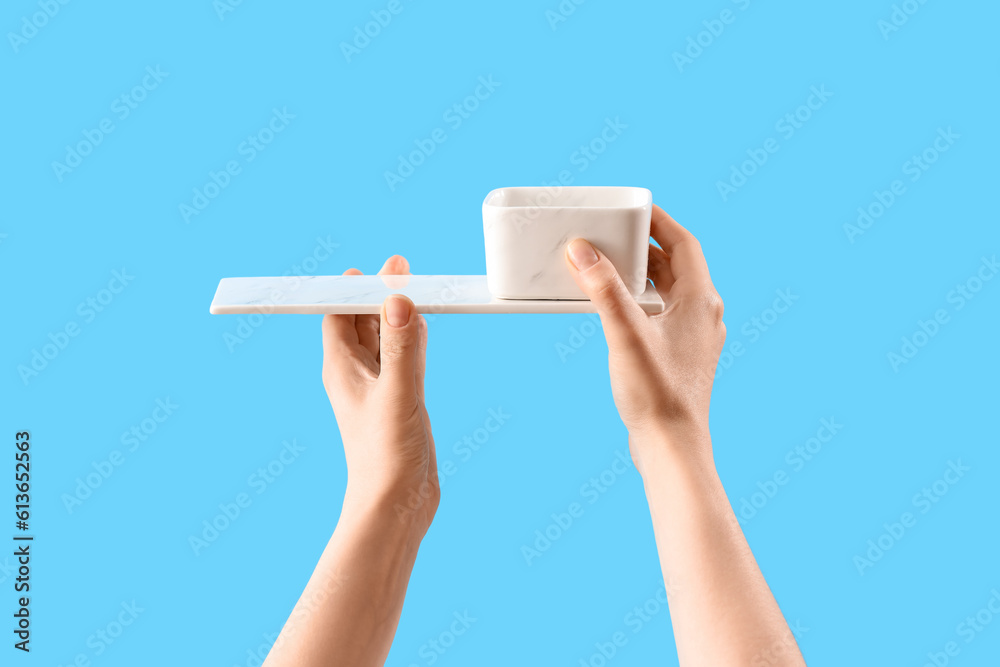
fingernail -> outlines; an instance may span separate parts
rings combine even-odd
[[[597,263],[599,258],[594,248],[590,243],[583,239],[575,239],[568,245],[568,252],[570,260],[578,270],[585,270]]]
[[[385,305],[386,313],[386,320],[389,325],[393,327],[404,327],[408,322],[410,314],[410,306],[404,298],[396,296],[391,296],[387,298]]]

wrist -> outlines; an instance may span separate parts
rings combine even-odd
[[[341,514],[342,520],[360,521],[386,531],[407,533],[416,536],[419,540],[425,534],[436,511],[439,499],[439,490],[436,484],[428,482],[408,484],[363,484],[353,485],[348,481]]]
[[[657,424],[649,428],[630,430],[629,437],[630,449],[644,481],[650,477],[659,477],[661,472],[683,470],[702,475],[715,475],[715,468],[710,435],[707,423],[692,420]]]

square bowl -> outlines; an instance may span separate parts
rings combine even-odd
[[[494,297],[505,299],[587,299],[585,295],[575,284],[566,265],[565,250],[569,241],[583,237],[605,254],[616,268],[626,287],[635,296],[641,295],[646,286],[652,195],[648,189],[636,187],[590,186],[543,186],[539,187],[507,187],[491,191],[484,200],[483,213],[488,289]]]

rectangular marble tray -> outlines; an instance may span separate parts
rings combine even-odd
[[[401,293],[409,297],[421,313],[587,313],[597,311],[590,300],[518,300],[496,299],[488,292],[486,275],[420,275],[398,276],[352,275],[348,276],[333,276],[226,278],[221,280],[210,308],[211,314],[241,314],[262,313],[289,314],[379,314],[385,297],[392,293]],[[665,306],[652,284],[647,282],[646,291],[636,299],[645,312],[661,313]]]

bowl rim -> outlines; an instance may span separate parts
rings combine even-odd
[[[493,189],[485,197],[483,203],[483,209],[511,210],[526,209],[594,209],[617,210],[634,210],[643,209],[652,205],[652,193],[648,188],[637,186],[600,186],[544,185],[542,186],[507,186]],[[640,203],[636,204],[603,206],[591,204],[573,206],[569,205],[545,204],[538,203],[523,205],[509,205],[494,203],[500,193],[506,191],[529,192],[551,192],[555,196],[565,190],[576,190],[605,191],[612,190],[637,192],[644,193]]]

